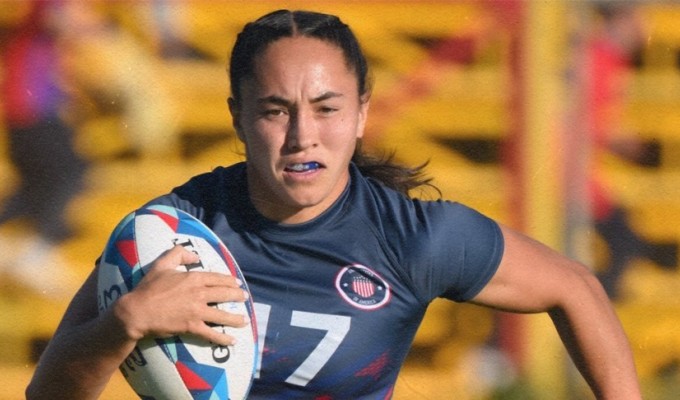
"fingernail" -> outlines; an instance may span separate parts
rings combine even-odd
[[[237,285],[241,286],[243,285],[243,281],[241,279],[237,278],[236,277],[236,281]]]

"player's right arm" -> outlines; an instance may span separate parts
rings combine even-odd
[[[245,301],[245,295],[234,278],[223,274],[206,272],[196,273],[181,272],[176,269],[178,265],[197,262],[197,256],[178,245],[157,259],[147,275],[133,291],[123,296],[103,314],[99,315],[97,304],[97,267],[87,279],[70,304],[54,336],[40,359],[33,377],[26,391],[26,399],[97,399],[120,365],[136,346],[138,340],[145,336],[168,336],[181,333],[197,334],[215,343],[225,345],[232,344],[233,338],[211,329],[206,322],[232,326],[243,326],[246,322],[244,316],[225,313],[207,304],[228,301]]]

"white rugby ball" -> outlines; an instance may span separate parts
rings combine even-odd
[[[120,367],[122,373],[135,392],[143,399],[158,399],[233,400],[246,398],[251,386],[258,355],[256,325],[252,299],[251,295],[246,303],[229,302],[214,304],[218,308],[229,312],[249,315],[250,327],[236,328],[216,325],[213,329],[232,335],[238,340],[236,346],[220,346],[194,335],[184,334],[168,338],[145,338],[139,341],[137,346]],[[201,261],[195,264],[180,267],[193,273],[204,271],[218,272],[238,277],[243,283],[242,289],[248,290],[245,280],[236,262],[227,248],[209,228],[190,214],[168,206],[157,205],[140,209],[126,216],[115,228],[101,257],[99,265],[97,294],[99,311],[103,313],[121,296],[132,290],[143,278],[151,264],[162,253],[179,244],[198,254]]]

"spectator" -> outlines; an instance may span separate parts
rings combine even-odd
[[[627,98],[627,91],[635,57],[644,45],[644,29],[637,7],[629,3],[603,2],[596,7],[599,24],[587,46],[586,79],[587,132],[592,150],[592,162],[588,184],[591,213],[598,233],[605,241],[609,254],[607,263],[599,272],[598,276],[611,298],[615,299],[620,296],[620,280],[632,261],[639,258],[647,259],[664,268],[676,268],[678,264],[678,243],[655,243],[637,233],[631,225],[626,209],[608,185],[602,169],[602,158],[610,153],[641,166],[658,164],[658,144],[645,142],[632,132],[627,132],[622,125],[622,116]]]
[[[74,129],[67,117],[69,95],[60,64],[58,17],[60,2],[39,0],[32,3],[26,15],[9,35],[3,50],[4,73],[2,89],[5,127],[8,135],[9,157],[20,180],[16,191],[9,196],[0,212],[0,224],[19,218],[29,221],[36,232],[34,236],[19,239],[1,238],[0,244],[9,248],[1,254],[14,256],[4,258],[0,269],[18,281],[46,295],[65,295],[72,279],[66,263],[62,261],[57,246],[75,233],[68,219],[67,206],[82,189],[87,163],[74,147]]]

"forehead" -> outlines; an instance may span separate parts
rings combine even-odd
[[[271,61],[276,60],[280,57],[291,60],[298,59],[305,59],[312,60],[330,57],[333,62],[339,61],[346,66],[344,55],[342,49],[337,45],[328,41],[312,37],[302,36],[295,36],[291,37],[283,37],[278,39],[267,45],[259,55],[255,57],[255,63],[257,64],[264,59]]]
[[[254,59],[253,77],[256,84],[270,87],[275,86],[297,84],[297,85],[310,84],[342,85],[347,84],[351,85],[356,89],[357,79],[353,71],[349,68],[344,54],[341,48],[332,43],[314,38],[297,36],[282,38],[270,44]]]

